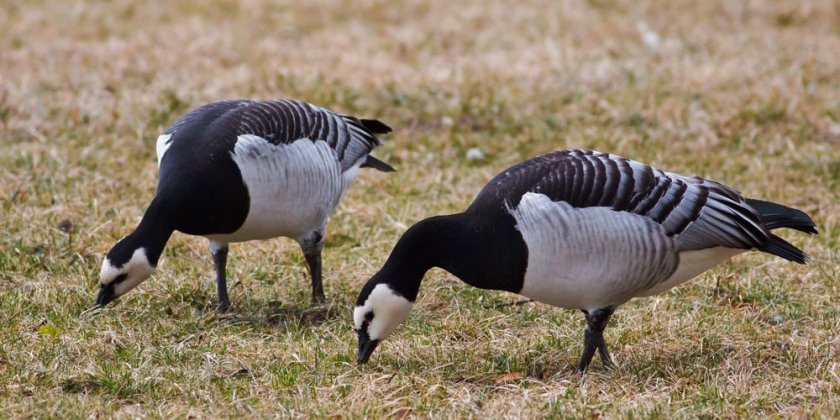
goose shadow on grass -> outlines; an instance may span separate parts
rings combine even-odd
[[[278,300],[264,300],[242,297],[231,302],[231,309],[226,312],[219,311],[215,297],[198,293],[173,297],[173,304],[189,305],[198,312],[210,316],[215,315],[220,322],[231,324],[248,324],[258,327],[280,327],[285,325],[294,324],[305,326],[313,326],[323,324],[339,317],[339,312],[346,309],[344,305],[339,302],[313,303],[308,302],[299,304],[282,302]]]
[[[572,379],[633,377],[638,378],[660,378],[664,379],[677,377],[686,378],[693,376],[699,365],[712,370],[718,368],[739,351],[735,347],[723,346],[712,352],[706,351],[701,353],[696,346],[683,346],[658,350],[649,357],[638,354],[623,354],[618,350],[612,353],[617,366],[612,369],[605,368],[597,357],[582,376],[577,369],[579,354],[573,351],[561,355],[532,358],[529,354],[516,355],[508,361],[512,367],[506,369],[503,364],[499,364],[486,371],[464,375],[463,371],[447,379],[484,386],[496,386],[516,384],[526,380],[532,380],[548,383],[558,380]],[[481,355],[488,359],[493,358],[502,359],[508,356],[489,354]]]

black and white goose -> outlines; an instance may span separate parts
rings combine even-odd
[[[359,342],[357,360],[365,364],[378,344],[405,319],[415,300],[424,274],[432,267],[443,268],[471,286],[513,292],[553,306],[583,310],[587,323],[583,351],[578,367],[583,372],[597,350],[605,366],[613,366],[602,333],[615,309],[634,297],[651,295],[663,292],[698,275],[737,254],[754,248],[801,264],[808,260],[802,251],[769,231],[780,227],[816,234],[814,223],[804,212],[766,201],[747,199],[731,188],[709,180],[666,172],[620,156],[585,150],[569,150],[545,154],[515,165],[493,178],[464,213],[427,218],[411,227],[400,239],[382,269],[371,278],[360,292],[353,315]]]
[[[272,238],[280,236],[293,238],[300,244],[311,273],[313,301],[325,301],[321,272],[321,256],[325,227],[330,216],[361,167],[370,167],[386,172],[394,169],[369,155],[380,144],[375,135],[387,133],[392,130],[380,121],[361,119],[336,113],[304,102],[291,100],[231,100],[207,104],[187,113],[166,130],[157,140],[157,154],[160,172],[156,195],[136,229],[112,248],[103,261],[100,276],[100,291],[95,304],[102,306],[132,289],[151,275],[170,236],[175,230],[208,238],[216,269],[219,305],[222,310],[229,309],[225,270],[229,243]]]

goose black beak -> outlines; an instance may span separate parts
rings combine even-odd
[[[101,308],[103,307],[115,299],[115,294],[114,289],[112,284],[108,285],[100,286],[100,290],[95,302],[95,307]]]
[[[359,338],[357,356],[357,362],[360,364],[366,364],[369,360],[373,352],[379,344],[380,340],[371,340],[367,333],[360,333]]]

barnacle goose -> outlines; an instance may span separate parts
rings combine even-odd
[[[443,268],[474,287],[513,292],[557,307],[582,309],[587,321],[583,352],[577,368],[584,372],[597,350],[605,367],[613,366],[602,333],[615,309],[632,298],[661,293],[696,276],[739,253],[755,249],[801,264],[808,260],[802,251],[769,231],[778,228],[790,228],[809,233],[818,233],[812,220],[801,211],[770,202],[745,198],[738,192],[714,181],[667,172],[615,155],[585,150],[568,150],[545,154],[515,165],[493,178],[464,213],[427,218],[411,227],[398,242],[381,270],[366,283],[357,300],[353,318],[358,336],[358,361],[365,364],[378,344],[406,318],[416,298],[423,276],[431,267]]]
[[[370,167],[387,172],[394,169],[369,153],[380,144],[375,135],[388,133],[392,130],[380,121],[359,119],[296,100],[230,100],[211,103],[195,109],[180,118],[157,139],[157,155],[160,173],[156,194],[136,229],[116,244],[104,258],[100,274],[100,290],[95,304],[100,307],[129,291],[150,276],[157,265],[163,249],[174,230],[206,237],[215,262],[220,310],[230,308],[225,271],[229,243],[283,236],[293,238],[300,244],[311,273],[313,301],[325,301],[321,272],[321,256],[325,227],[329,217],[361,167]]]

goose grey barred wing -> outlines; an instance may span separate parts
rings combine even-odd
[[[391,128],[377,120],[358,119],[352,116],[339,114],[305,102],[293,100],[272,100],[264,101],[242,100],[216,102],[201,106],[188,113],[174,123],[163,134],[171,135],[199,127],[206,134],[208,129],[218,134],[232,148],[238,136],[245,135],[256,135],[273,144],[288,144],[299,140],[324,141],[335,151],[344,172],[381,144],[375,135],[391,132]],[[379,168],[391,168],[387,165],[372,158],[365,160],[371,166]],[[175,141],[175,137],[167,138],[167,142]]]
[[[210,103],[200,106],[186,113],[167,128],[162,134],[166,135],[170,135],[174,134],[183,128],[187,128],[191,126],[197,126],[201,127],[209,125],[230,111],[248,105],[254,101],[248,100],[224,100]]]
[[[390,132],[390,128],[377,120],[362,120],[352,116],[339,114],[301,101],[291,100],[272,100],[266,101],[254,102],[242,110],[237,134],[251,134],[260,136],[274,144],[286,144],[302,139],[326,141],[336,153],[344,171],[350,168],[381,144],[374,134]]]
[[[531,192],[544,194],[553,201],[562,201],[576,208],[593,207],[608,207],[616,211],[625,211],[645,216],[662,225],[667,235],[676,237],[678,250],[695,250],[720,246],[743,249],[760,248],[772,237],[760,216],[737,191],[718,183],[697,177],[689,177],[662,171],[636,161],[609,154],[586,150],[567,150],[542,155],[512,167],[495,177],[479,195],[473,205],[478,207],[488,205],[487,201],[494,201],[502,208],[515,208],[524,193]]]

